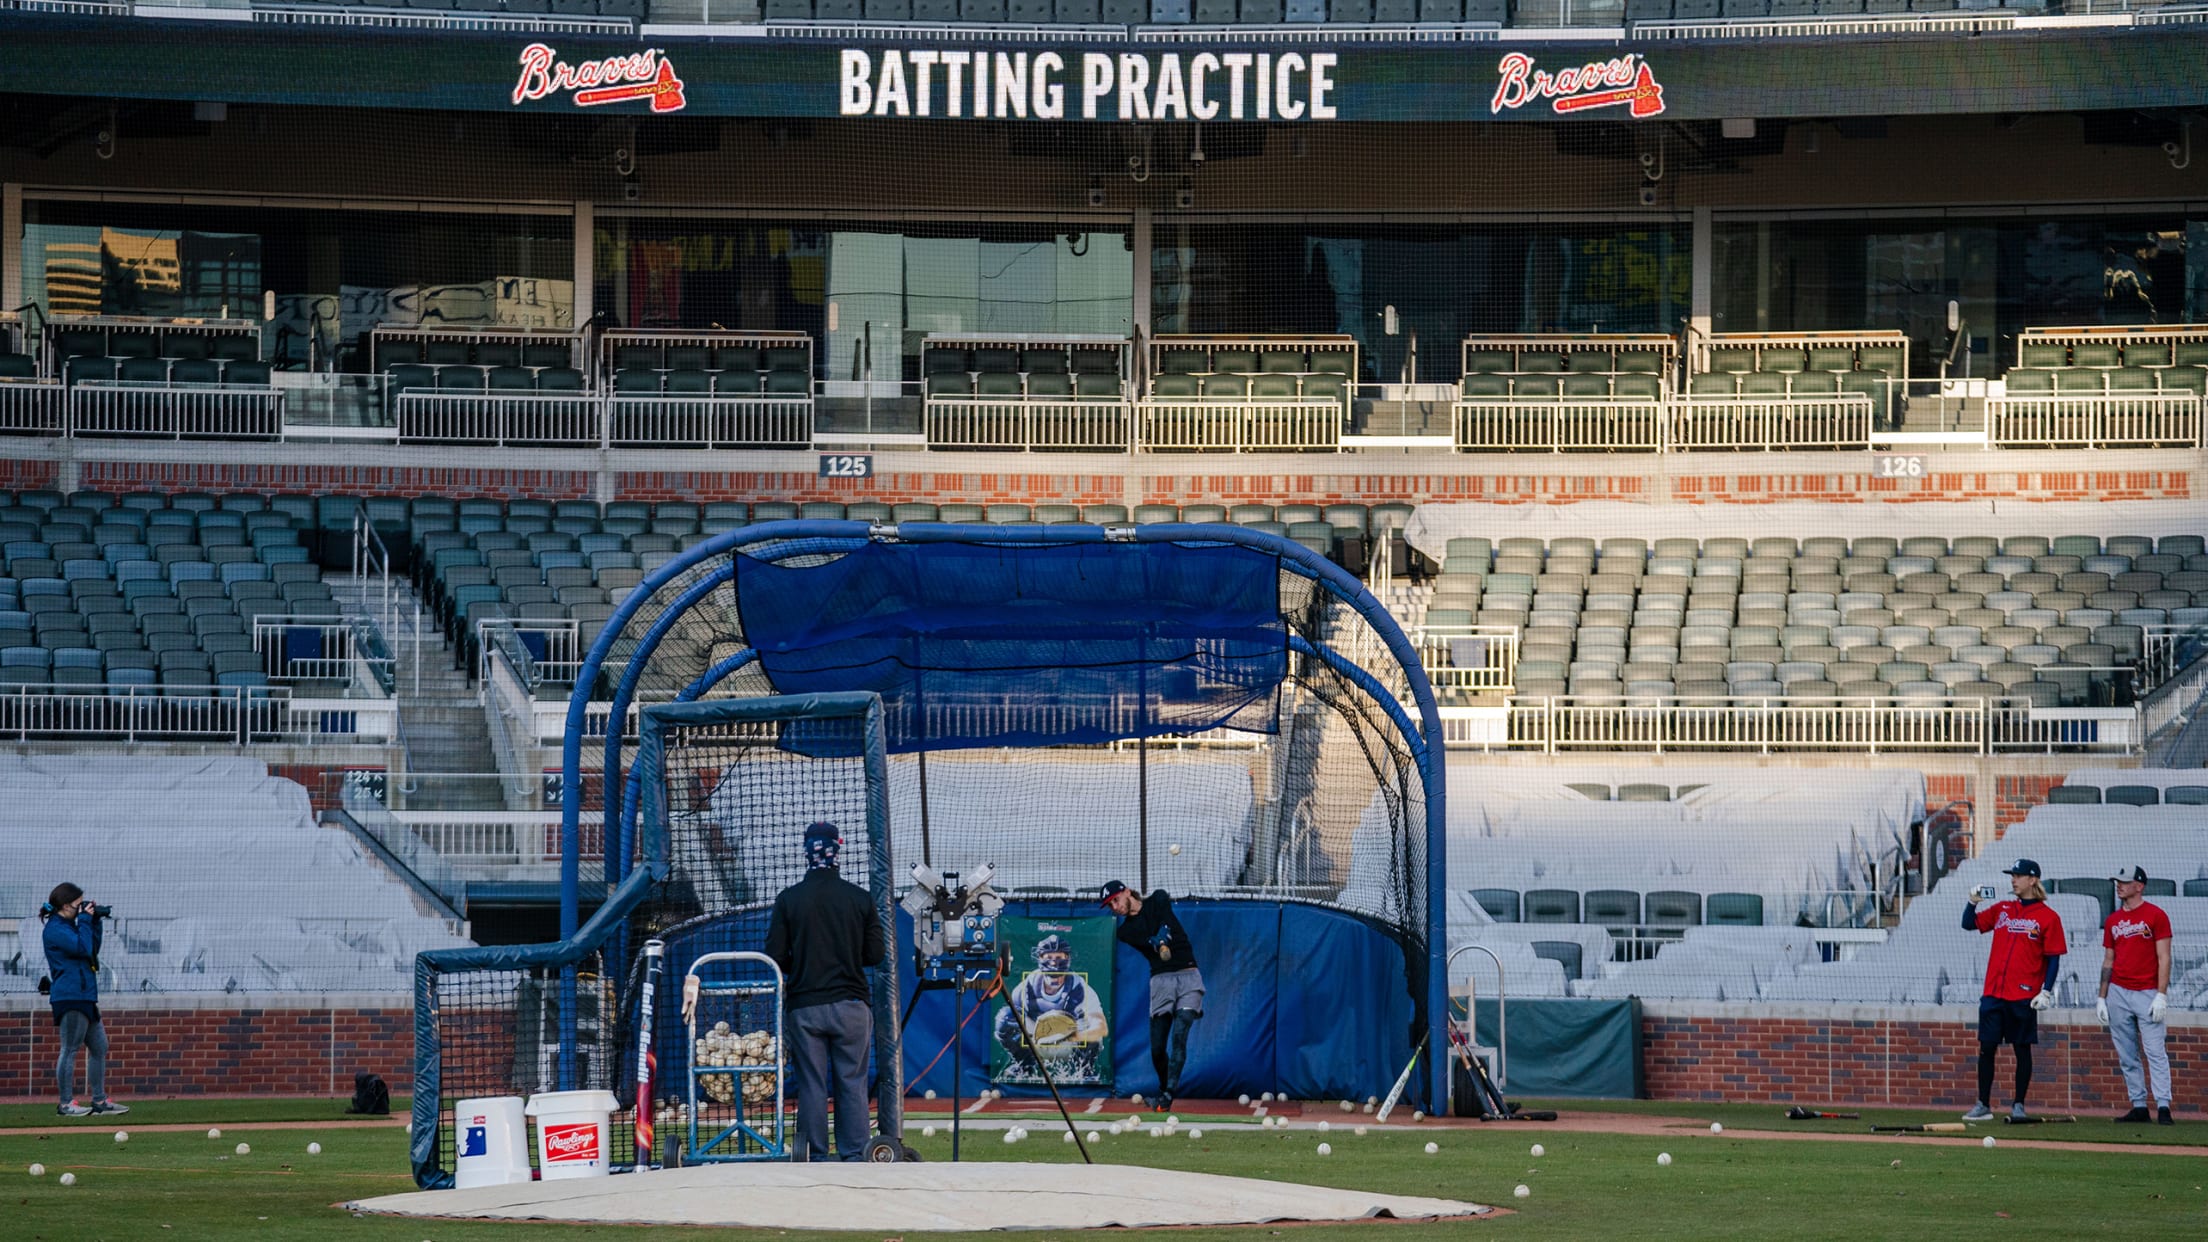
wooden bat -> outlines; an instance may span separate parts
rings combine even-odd
[[[1870,1128],[1873,1132],[1892,1133],[1968,1133],[1968,1126],[1959,1122],[1913,1125],[1886,1126],[1874,1125]]]

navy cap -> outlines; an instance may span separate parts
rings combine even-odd
[[[821,842],[831,842],[840,845],[842,840],[839,828],[831,822],[823,821],[815,821],[807,826],[804,832],[804,842],[808,847]]]
[[[2013,876],[2027,876],[2033,878],[2040,878],[2042,873],[2040,866],[2036,861],[2026,858],[2019,858],[2003,873]]]
[[[1108,905],[1119,894],[1128,890],[1128,886],[1117,880],[1105,883],[1100,890],[1100,905]]]

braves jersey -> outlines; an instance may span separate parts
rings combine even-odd
[[[2043,986],[2047,959],[2067,953],[2064,931],[2058,915],[2045,902],[2005,899],[1975,912],[1976,930],[1993,935],[1982,995],[2010,1001],[2030,1000]]]
[[[2132,910],[2117,909],[2104,923],[2103,947],[2110,952],[2111,984],[2130,990],[2156,990],[2159,980],[2157,942],[2170,940],[2173,934],[2167,914],[2153,903],[2144,903]]]

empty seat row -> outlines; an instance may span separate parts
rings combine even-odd
[[[1642,893],[1629,890],[1514,889],[1484,888],[1472,890],[1470,895],[1497,922],[1559,924],[1592,923],[1623,931],[1710,925],[1762,926],[1765,905],[1760,894],[1727,892],[1709,893],[1663,890]]]
[[[649,369],[625,368],[615,373],[612,389],[615,396],[683,395],[688,396],[750,396],[757,395],[810,396],[812,389],[811,377],[803,371],[767,371],[739,370],[714,373],[698,370],[671,370],[663,372]]]
[[[2138,806],[2171,805],[2208,806],[2208,775],[2204,775],[2203,783],[2191,785],[2173,785],[2162,789],[2152,785],[2121,785],[2104,788],[2090,785],[2066,784],[2050,790],[2046,801],[2059,805],[2093,805],[2104,804]]]
[[[2160,393],[2199,397],[2208,392],[2208,368],[2192,365],[2155,367],[2129,366],[2103,368],[2079,366],[2059,369],[2015,368],[2006,374],[2006,390],[2011,395],[2057,394],[2066,395],[2134,394],[2149,395]]]
[[[70,358],[64,366],[64,380],[71,385],[90,382],[150,385],[200,385],[265,386],[270,383],[271,366],[256,360],[244,360],[81,357]]]
[[[1121,382],[1117,374],[1095,373],[1032,372],[1028,374],[993,372],[970,375],[964,372],[930,374],[925,381],[926,395],[931,398],[968,396],[1014,398],[1075,398],[1115,400],[1123,396]],[[1288,395],[1294,395],[1292,381]]]
[[[243,361],[259,360],[260,354],[259,336],[239,333],[209,334],[181,331],[156,332],[131,330],[65,329],[53,334],[54,351],[64,359],[90,358]]]
[[[801,346],[695,345],[624,344],[615,347],[612,363],[617,371],[645,370],[698,371],[759,371],[810,374],[810,352]]]
[[[1930,557],[1953,555],[2045,557],[2105,555],[2135,557],[2155,554],[2191,557],[2208,551],[2208,538],[2198,534],[2142,535],[2016,535],[1919,536],[1757,536],[1663,537],[1652,540],[1633,537],[1560,537],[1549,540],[1525,536],[1494,539],[1476,536],[1451,537],[1445,544],[1448,560],[1490,560],[1497,556],[1568,557],[1583,559],[1617,556],[1632,561],[1653,557],[1720,558],[1743,560],[1751,556],[1790,559],[1805,556],[1891,558],[1898,555]]]
[[[1220,347],[1175,347],[1162,350],[1159,357],[1158,375],[1200,375],[1321,374],[1347,377],[1351,374],[1352,354],[1347,350],[1320,349],[1307,352],[1297,349]]]
[[[521,392],[536,391],[580,394],[585,386],[583,374],[571,367],[561,366],[537,370],[516,366],[483,367],[471,364],[451,364],[441,365],[394,363],[385,368],[389,392],[437,390],[448,392]]]
[[[1903,346],[1875,344],[1851,345],[1833,343],[1812,345],[1774,344],[1716,346],[1710,350],[1708,372],[1746,376],[1754,373],[1789,374],[1869,372],[1899,378],[1904,368]]]
[[[1154,377],[1151,388],[1152,397],[1163,400],[1199,399],[1210,400],[1258,400],[1313,399],[1347,401],[1351,390],[1344,376],[1332,373],[1285,374],[1269,373],[1250,375],[1217,373],[1201,375],[1171,372]]]
[[[1664,357],[1652,350],[1575,348],[1567,350],[1471,350],[1465,358],[1465,375],[1529,373],[1534,374],[1660,374],[1664,368]]]
[[[540,369],[574,368],[575,360],[571,345],[559,342],[455,338],[410,339],[377,336],[373,341],[376,365],[385,371],[399,365],[505,367]]]
[[[1520,400],[1587,399],[1608,399],[1634,401],[1657,401],[1663,396],[1662,382],[1658,375],[1632,372],[1622,373],[1506,374],[1483,372],[1465,375],[1460,384],[1461,395],[1468,400],[1508,398]]]
[[[2026,338],[2020,342],[2018,367],[2027,369],[2091,368],[2095,369],[2184,367],[2193,368],[2208,366],[2208,339],[2170,341],[2132,341],[2100,340],[2069,342]]]
[[[1827,16],[1848,17],[1888,15],[1953,13],[1959,6],[1959,0],[1626,0],[1625,17],[1628,22],[1665,21],[1729,21]],[[1975,8],[2005,7],[2013,11],[2040,13],[2050,8],[2050,0],[1988,0]]]
[[[648,12],[649,0],[313,0],[318,3],[344,7],[368,7],[442,13],[566,17],[600,17],[642,21]]]
[[[977,373],[981,375],[1024,373],[1030,375],[1061,374],[1118,376],[1119,358],[1117,351],[1088,348],[1040,348],[978,347],[970,349],[931,345],[923,351],[923,372],[928,376],[961,373]]]

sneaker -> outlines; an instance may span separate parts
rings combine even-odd
[[[1968,1112],[1962,1115],[1962,1120],[1966,1122],[1980,1122],[1992,1120],[1995,1115],[1984,1102],[1979,1102]]]
[[[2008,1116],[2011,1122],[2021,1123],[2029,1120],[2025,1105],[2020,1101],[2012,1102],[2012,1107]]]
[[[2116,1124],[2145,1124],[2151,1120],[2149,1112],[2144,1106],[2134,1106],[2125,1114],[2113,1119]]]
[[[2166,1126],[2175,1125],[2169,1107],[2165,1105],[2158,1108],[2156,1116],[2156,1124]]]
[[[1169,1113],[1173,1108],[1175,1097],[1170,1093],[1161,1093],[1154,1102],[1156,1111],[1163,1113]]]
[[[100,1101],[91,1106],[90,1113],[94,1115],[118,1115],[125,1114],[130,1111],[129,1107],[112,1101]]]
[[[57,1105],[57,1115],[68,1117],[79,1117],[91,1115],[94,1110],[88,1107],[72,1102]]]

